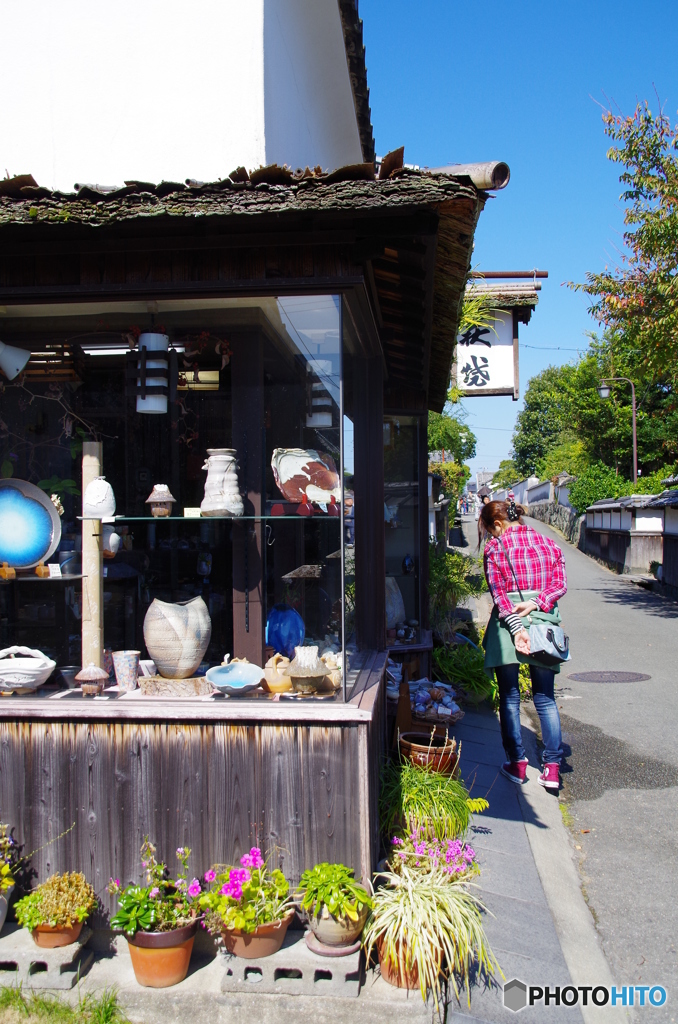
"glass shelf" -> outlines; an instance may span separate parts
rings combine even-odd
[[[319,511],[311,516],[305,515],[282,515],[264,514],[257,516],[226,516],[186,517],[178,516],[157,518],[150,516],[124,516],[116,517],[116,524],[122,524],[130,522],[169,523],[208,523],[212,521],[222,522],[227,521],[233,522],[252,521],[276,521],[280,520],[305,521],[319,521],[340,522],[340,516],[325,514]]]

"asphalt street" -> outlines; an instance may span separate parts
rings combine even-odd
[[[571,826],[579,852],[583,891],[598,928],[617,985],[664,985],[669,993],[665,1007],[651,1010],[653,1021],[678,1021],[678,961],[676,928],[678,900],[678,749],[675,742],[678,725],[678,604],[622,579],[571,546],[555,531],[531,519],[531,524],[561,545],[566,561],[569,591],[559,606],[570,639],[572,660],[561,673],[556,685],[566,750],[562,797],[572,816]],[[642,672],[652,678],[638,683],[584,683],[569,678],[575,672],[602,671]]]

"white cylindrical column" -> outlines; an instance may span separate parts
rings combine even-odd
[[[103,634],[103,581],[102,558],[102,525],[100,520],[82,520],[82,591],[83,595],[82,608],[82,663],[85,667],[91,663],[102,668]],[[89,483],[102,475],[102,444],[98,442],[87,442],[83,443],[82,476],[82,490],[83,496]]]
[[[142,333],[139,338],[139,350],[145,349],[147,353],[165,353],[165,356],[146,358],[146,371],[145,382],[147,387],[164,387],[165,394],[151,394],[144,398],[137,396],[136,409],[138,413],[153,414],[167,414],[168,402],[168,360],[166,354],[168,349],[169,339],[168,335],[157,333]],[[165,370],[165,376],[153,377],[153,369],[161,369]],[[141,366],[140,359],[137,363],[138,370]]]

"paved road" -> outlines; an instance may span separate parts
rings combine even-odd
[[[616,576],[566,543],[556,532],[532,520],[534,527],[557,540],[565,554],[569,587],[559,606],[571,640],[572,660],[560,675],[559,706],[571,772],[564,774],[563,795],[573,813],[575,841],[581,848],[581,870],[585,892],[617,984],[664,984],[670,994],[665,1008],[649,1010],[654,1021],[678,1021],[678,963],[676,926],[678,922],[678,742],[678,606]],[[651,675],[648,681],[629,684],[592,684],[570,680],[571,673],[594,670],[634,671]]]

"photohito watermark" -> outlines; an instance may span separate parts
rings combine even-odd
[[[603,1006],[607,1005],[629,1007],[636,1006],[661,1007],[667,1002],[667,991],[662,985],[593,986],[530,986],[518,979],[512,979],[503,986],[503,998],[504,1006],[512,1011],[517,1012],[529,1006],[564,1006],[587,1005]]]

